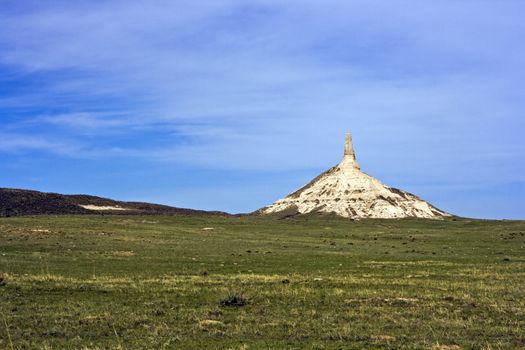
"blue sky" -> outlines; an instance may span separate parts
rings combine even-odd
[[[87,193],[119,199],[158,202],[177,206],[240,212],[253,211],[289,193],[341,160],[345,131],[352,131],[358,160],[364,171],[391,186],[405,189],[452,213],[467,217],[525,219],[525,25],[523,0],[447,0],[439,1],[393,0],[298,0],[123,1],[56,1],[0,0],[0,187],[26,188],[63,193]]]

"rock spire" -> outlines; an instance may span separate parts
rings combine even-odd
[[[350,132],[347,132],[345,138],[344,154],[342,163],[344,163],[348,165],[357,169],[361,169],[360,168],[356,160],[356,158],[353,146],[352,140],[352,136]]]
[[[427,202],[414,195],[404,191],[387,186],[378,180],[361,171],[356,159],[351,134],[347,133],[345,138],[344,155],[342,161],[337,165],[326,171],[298,190],[268,206],[257,211],[261,214],[268,214],[279,213],[288,215],[303,214],[315,212],[320,213],[332,213],[340,216],[352,218],[397,218],[412,217],[438,219],[450,216],[451,215],[436,208]]]

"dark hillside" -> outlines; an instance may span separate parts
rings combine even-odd
[[[225,216],[230,214],[222,212],[213,212],[173,207],[169,206],[148,203],[116,201],[111,199],[87,195],[66,195],[28,190],[0,188],[0,216],[42,215],[49,214],[95,214],[100,213],[107,214],[130,215],[139,214],[157,214],[180,215],[198,216],[219,215]],[[81,207],[87,205],[102,207],[113,207],[103,210],[92,210]]]

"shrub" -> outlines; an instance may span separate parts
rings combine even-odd
[[[226,307],[241,307],[249,304],[249,301],[245,298],[240,295],[236,294],[231,294],[226,298],[220,301],[220,305]]]

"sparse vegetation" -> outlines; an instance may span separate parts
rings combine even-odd
[[[371,220],[353,221],[335,218],[298,217],[282,220],[260,217],[239,217],[107,216],[49,216],[0,218],[0,277],[5,283],[0,289],[0,349],[103,349],[112,348],[135,349],[424,349],[517,349],[525,347],[525,221],[479,221],[458,219],[447,221],[408,220]],[[236,303],[247,298],[250,302],[240,307],[224,307],[220,301]]]

